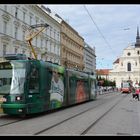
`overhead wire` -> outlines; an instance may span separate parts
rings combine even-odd
[[[94,24],[101,36],[104,40],[108,47],[112,50],[113,54],[115,53],[112,48],[108,41],[107,41],[105,37],[101,31],[98,26],[89,12],[89,11],[85,5],[84,4],[84,8],[88,14]]]

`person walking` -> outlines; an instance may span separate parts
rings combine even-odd
[[[135,91],[135,94],[137,95],[135,95],[139,102],[139,98],[140,90],[138,86]]]
[[[136,94],[135,93],[135,89],[132,85],[131,90],[132,96],[134,99]]]

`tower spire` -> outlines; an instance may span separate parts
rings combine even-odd
[[[137,34],[136,39],[135,48],[140,48],[140,40],[139,31],[139,27],[137,25]]]
[[[137,25],[137,38],[139,38],[139,27]]]

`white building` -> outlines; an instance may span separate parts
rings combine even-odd
[[[93,48],[91,48],[85,41],[84,46],[84,64],[85,66],[84,71],[89,72],[93,72],[95,75],[96,65],[96,58],[95,51],[95,47]]]
[[[109,74],[109,78],[110,80],[114,80],[116,81],[116,85],[119,89],[121,87],[121,83],[124,81],[132,81],[133,85],[135,85],[135,83],[139,83],[140,81],[140,41],[139,30],[137,27],[137,31],[136,42],[135,47],[131,46],[129,46],[123,50],[123,53],[120,58],[117,59],[113,64],[113,68],[110,72]]]
[[[55,20],[42,8],[38,5],[17,5],[11,4],[13,5],[5,4],[1,4],[0,7],[0,56],[2,56],[5,54],[11,54],[20,53],[28,55],[26,56],[32,57],[32,53],[29,49],[27,42],[25,41],[25,37],[26,33],[30,26],[31,25],[46,23],[50,25],[49,26],[43,33],[41,33],[31,41],[34,47],[38,57],[38,59],[41,59],[54,62],[60,64],[60,24]]]

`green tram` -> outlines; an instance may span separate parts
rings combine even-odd
[[[3,113],[13,115],[23,115],[37,113],[64,107],[83,102],[96,99],[96,80],[95,76],[87,73],[65,68],[59,65],[49,62],[27,58],[25,55],[20,54],[16,55],[8,55],[4,57],[4,59],[0,61],[0,107],[3,111]]]

